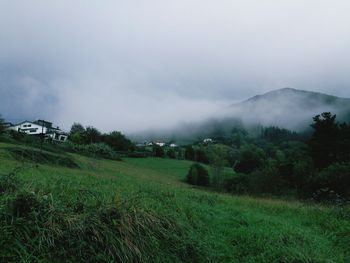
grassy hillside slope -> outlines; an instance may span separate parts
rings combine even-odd
[[[0,193],[0,261],[8,260],[27,262],[60,262],[64,258],[73,261],[109,262],[113,261],[198,262],[347,262],[350,257],[350,213],[348,208],[311,205],[295,202],[221,194],[190,186],[182,182],[192,162],[166,159],[149,158],[145,159],[126,159],[122,161],[98,160],[77,155],[67,154],[79,167],[65,167],[60,163],[35,161],[14,154],[13,148],[24,149],[25,147],[0,143],[0,174],[5,175],[17,168],[18,176],[27,192],[32,193],[39,200],[48,200],[48,209],[42,210],[49,215],[56,215],[61,221],[55,221],[55,217],[41,219],[40,211],[42,205],[35,206],[30,214],[18,215],[18,211],[10,215],[6,206],[12,199],[11,194]],[[106,221],[112,222],[113,228],[100,229]],[[55,243],[55,247],[58,251],[49,250],[51,243]],[[122,215],[115,215],[105,211],[116,211]],[[19,193],[15,193],[13,198],[18,201]],[[62,241],[69,242],[69,249]],[[28,230],[20,226],[27,224]],[[114,217],[118,219],[118,223],[114,223]],[[102,211],[103,206],[109,208]]]

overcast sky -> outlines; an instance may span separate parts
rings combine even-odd
[[[6,118],[12,120],[46,118],[67,129],[75,121],[88,125],[93,125],[104,131],[115,129],[127,132],[174,125],[179,121],[194,121],[213,115],[223,107],[256,94],[285,87],[318,91],[339,96],[350,97],[350,1],[294,0],[241,0],[178,0],[174,1],[136,0],[121,1],[113,0],[59,0],[55,1],[39,0],[0,0],[0,112]]]

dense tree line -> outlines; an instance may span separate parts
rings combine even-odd
[[[79,123],[74,123],[71,128],[69,135],[69,139],[72,143],[80,145],[86,145],[90,144],[103,143],[111,147],[115,151],[130,151],[134,150],[134,144],[124,135],[118,131],[113,131],[109,133],[105,134],[100,132],[96,127],[90,126],[85,127]]]
[[[207,145],[193,145],[185,147],[185,159],[208,164],[211,170],[216,172],[211,175],[210,186],[234,193],[249,194],[265,194],[290,195],[318,200],[337,200],[350,198],[350,123],[338,123],[335,116],[328,112],[314,117],[311,126],[313,130],[309,137],[305,134],[301,134],[276,127],[262,128],[260,136],[253,136],[240,128],[232,130],[231,138],[227,138],[215,144]],[[221,175],[224,179],[218,180],[221,170],[217,167],[231,166],[234,171],[234,176]]]

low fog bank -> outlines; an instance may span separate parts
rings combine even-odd
[[[337,97],[325,94],[288,88],[272,91],[262,95],[258,95],[239,103],[224,107],[217,111],[215,116],[209,116],[204,120],[200,120],[181,122],[170,128],[145,130],[141,132],[129,134],[133,140],[141,142],[146,140],[163,141],[179,141],[183,143],[189,142],[213,136],[229,136],[232,129],[238,129],[242,128],[256,134],[261,130],[261,127],[276,126],[298,132],[305,132],[309,130],[313,121],[313,117],[324,112],[331,112],[337,115],[337,119],[341,121],[350,121],[350,99]]]
[[[245,124],[260,124],[264,126],[277,126],[296,131],[304,130],[311,123],[314,116],[322,113],[323,112],[331,112],[338,115],[339,119],[344,120],[348,120],[350,115],[350,99],[343,98],[316,92],[300,90],[288,88],[272,91],[262,95],[258,95],[238,104],[232,105],[226,114],[233,116],[241,116]]]

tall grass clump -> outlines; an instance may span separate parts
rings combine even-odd
[[[64,200],[55,200],[59,197],[19,182],[14,173],[0,176],[0,262],[187,262],[197,261],[199,253],[184,228],[177,224],[173,218],[158,215],[154,211],[143,209],[132,202],[118,198],[110,202],[98,200],[94,202],[79,195],[79,200],[71,202],[61,202]]]
[[[205,167],[197,163],[191,165],[187,175],[186,178],[186,179],[189,184],[203,186],[208,186],[209,184],[209,174]]]

